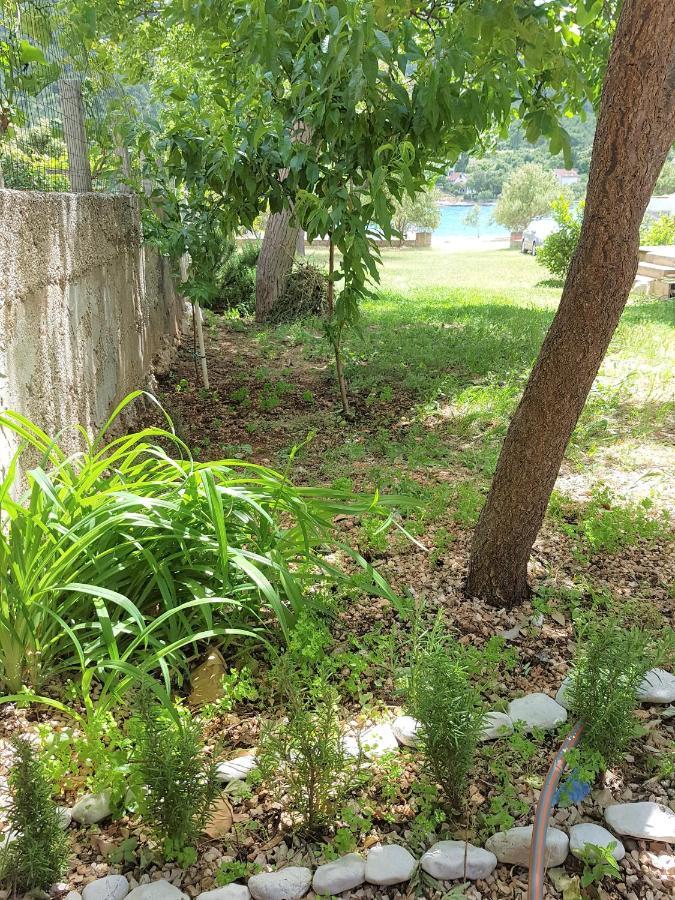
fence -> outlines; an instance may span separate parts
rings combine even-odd
[[[132,167],[127,147],[127,123],[133,122],[138,100],[125,91],[117,80],[93,63],[81,39],[52,0],[0,0],[0,187],[28,190],[85,192],[89,191],[124,192],[141,177],[137,167]]]

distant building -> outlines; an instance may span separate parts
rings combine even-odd
[[[577,183],[581,180],[578,171],[575,169],[562,169],[558,168],[553,171],[558,181],[562,185],[569,185]]]
[[[456,172],[452,171],[447,174],[447,179],[449,183],[454,184],[463,185],[467,183],[468,179],[467,173],[463,172]]]

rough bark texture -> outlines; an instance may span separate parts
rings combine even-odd
[[[474,534],[466,592],[499,606],[514,606],[528,595],[527,566],[568,443],[626,303],[638,264],[639,228],[656,181],[675,136],[675,0],[624,0],[605,79],[589,175],[587,200],[579,244],[564,287],[560,305],[508,431],[491,489]]]
[[[300,229],[292,223],[292,211],[287,209],[271,215],[267,223],[256,270],[256,322],[262,322],[266,320],[278,297],[282,292],[287,278],[291,271]]]

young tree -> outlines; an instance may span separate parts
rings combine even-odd
[[[568,443],[626,303],[637,270],[640,225],[655,184],[675,137],[675,4],[670,0],[624,0],[606,73],[590,169],[587,199],[579,244],[565,283],[560,305],[508,431],[490,491],[474,534],[467,586],[468,593],[499,606],[514,606],[528,596],[527,563]]]
[[[402,201],[395,203],[392,225],[394,229],[400,236],[400,245],[404,242],[406,234],[410,227],[415,226],[420,230],[433,231],[440,225],[441,214],[439,209],[437,191],[424,189],[413,197],[406,194]]]
[[[496,222],[506,227],[512,232],[521,232],[533,218],[546,214],[549,210],[551,202],[559,192],[560,188],[554,173],[535,163],[528,163],[514,171],[504,184],[503,191],[496,204],[493,215]]]

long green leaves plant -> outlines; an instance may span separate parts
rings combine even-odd
[[[37,692],[48,678],[76,670],[104,672],[112,693],[120,681],[133,680],[136,666],[147,672],[161,670],[166,685],[183,677],[189,660],[206,640],[236,641],[244,634],[261,639],[277,624],[287,637],[301,608],[315,601],[323,578],[344,578],[346,573],[327,560],[326,547],[335,545],[331,521],[337,513],[384,512],[382,500],[293,485],[286,474],[242,461],[195,462],[170,425],[111,438],[113,424],[140,392],[135,392],[123,401],[93,441],[82,432],[83,451],[69,454],[26,417],[10,412],[0,414],[0,425],[17,435],[22,443],[0,487],[0,688],[14,696],[25,686]],[[386,584],[361,558],[345,547],[356,563],[366,569],[375,591],[392,596]],[[20,469],[24,469],[27,488],[16,500]]]

